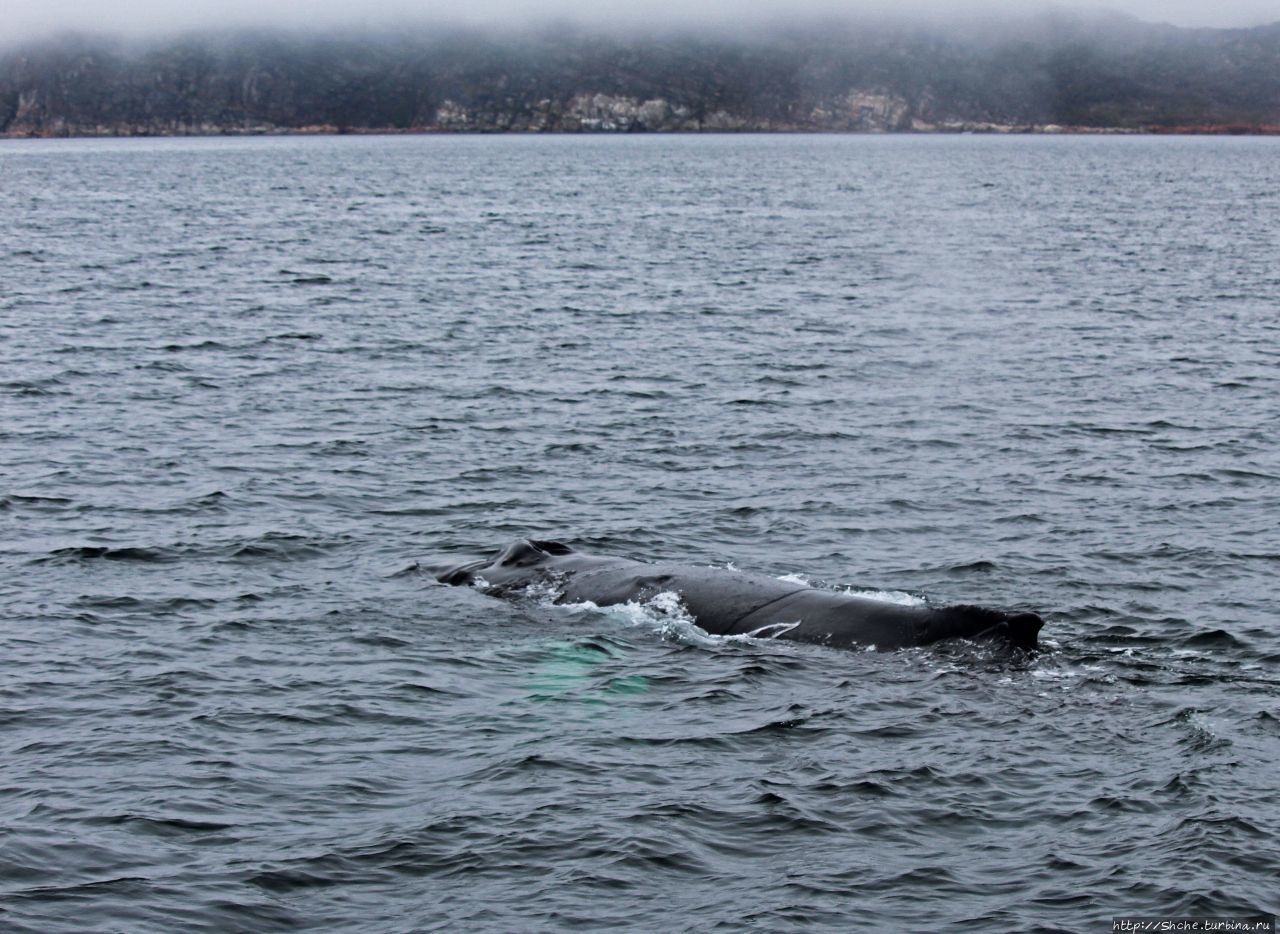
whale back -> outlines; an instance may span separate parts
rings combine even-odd
[[[924,607],[902,605],[842,592],[806,588],[797,591],[737,621],[730,631],[734,635],[773,629],[779,638],[843,647],[864,646],[887,650],[918,644],[926,620],[932,611]]]
[[[807,587],[769,577],[716,568],[705,568],[665,564],[651,565],[629,562],[624,565],[607,566],[583,572],[566,581],[564,592],[558,602],[566,603],[590,601],[602,606],[651,599],[664,591],[676,593],[689,614],[701,628],[712,634],[724,634],[732,628],[735,622],[769,604]]]
[[[755,635],[843,647],[873,647],[880,650],[925,645],[950,639],[1000,640],[1025,649],[1035,649],[1042,620],[1036,613],[1010,613],[968,605],[941,607],[907,606],[843,592],[823,590],[771,577],[718,568],[668,564],[647,564],[629,559],[586,555],[559,541],[523,540],[511,544],[492,557],[458,566],[442,573],[438,579],[447,584],[476,584],[483,580],[492,594],[507,595],[540,581],[553,581],[558,591],[557,604],[592,602],[601,607],[649,600],[664,592],[676,593],[696,625],[713,635]]]
[[[447,570],[436,577],[443,583],[454,585],[469,585],[484,581],[494,593],[499,595],[522,588],[547,577],[558,570],[564,573],[575,573],[597,565],[627,561],[624,559],[598,558],[582,554],[566,544],[554,541],[525,539],[516,541],[502,549],[493,557],[460,565]]]
[[[953,605],[940,608],[933,612],[925,631],[925,637],[931,642],[954,638],[963,638],[977,640],[1003,640],[1018,648],[1029,650],[1038,648],[1038,635],[1043,625],[1043,619],[1037,614],[1029,612],[1011,613],[970,605]]]

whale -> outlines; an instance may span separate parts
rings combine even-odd
[[[693,622],[710,635],[776,639],[844,648],[889,651],[959,639],[995,643],[1027,651],[1036,650],[1043,619],[1034,612],[1012,612],[966,604],[933,607],[900,604],[842,591],[823,589],[792,580],[722,568],[643,562],[627,558],[587,554],[559,541],[524,539],[515,541],[488,558],[449,567],[436,577],[442,584],[474,586],[495,597],[519,597],[535,585],[545,585],[557,604],[592,603],[600,607],[649,601],[663,593],[675,593]]]

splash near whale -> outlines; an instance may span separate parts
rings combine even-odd
[[[872,648],[885,651],[955,639],[1001,642],[1025,650],[1036,649],[1043,619],[1033,612],[1012,613],[970,605],[934,607],[901,605],[854,594],[815,588],[799,582],[725,569],[673,564],[649,564],[625,558],[589,555],[557,541],[522,540],[512,543],[494,557],[453,567],[437,576],[441,582],[453,585],[484,585],[494,596],[514,596],[534,584],[552,583],[557,591],[556,604],[591,602],[602,607],[650,600],[662,593],[675,592],[695,623],[709,634],[774,638],[846,648]]]

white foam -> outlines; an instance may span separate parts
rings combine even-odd
[[[547,605],[553,604],[562,595],[562,588],[554,581],[550,579],[544,579],[529,585],[525,587],[523,593],[529,598]]]
[[[865,598],[904,606],[921,607],[928,605],[926,600],[921,597],[902,591],[847,587],[835,588],[835,592],[844,593]],[[797,573],[789,573],[776,577],[777,580],[802,586],[812,586],[811,581],[807,578]]]
[[[928,605],[926,600],[921,597],[901,591],[849,588],[842,588],[839,592],[897,605],[913,607],[923,607]]]
[[[584,601],[575,603],[559,604],[560,608],[572,610],[597,612],[629,625],[642,626],[661,626],[673,621],[684,622],[692,625],[693,621],[676,592],[664,591],[644,601],[631,601],[602,607],[592,601]]]
[[[630,626],[643,627],[655,630],[664,638],[679,644],[708,648],[719,644],[723,641],[722,637],[712,636],[696,624],[676,592],[663,591],[644,601],[634,601],[602,607],[590,601],[568,605],[572,609],[588,610],[599,613]]]
[[[598,613],[627,626],[648,628],[656,632],[663,638],[679,644],[711,649],[729,643],[755,643],[774,640],[797,626],[799,622],[771,624],[748,634],[723,636],[710,634],[697,625],[676,592],[663,591],[644,601],[632,601],[602,607],[591,601],[557,605],[562,609]]]

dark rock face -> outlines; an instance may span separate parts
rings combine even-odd
[[[1221,126],[1252,128],[1280,124],[1280,24],[1246,30],[1184,30],[1123,19],[1054,14],[980,26],[831,25],[737,37],[588,35],[577,32],[502,37],[457,31],[343,39],[278,35],[196,36],[179,41],[130,44],[81,38],[35,43],[0,53],[0,133],[11,136],[112,135],[375,131],[535,132],[814,131],[862,132]]]

